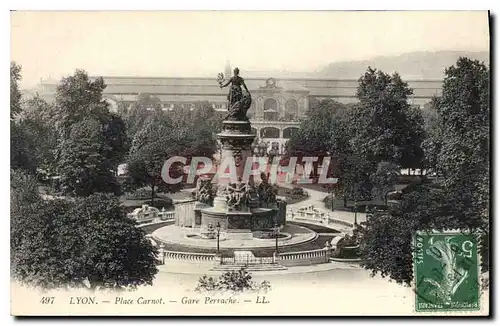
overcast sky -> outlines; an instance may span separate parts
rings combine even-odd
[[[206,76],[222,71],[227,60],[244,70],[270,70],[313,71],[331,62],[368,59],[382,55],[394,55],[415,51],[459,50],[470,51],[489,51],[488,12],[311,12],[16,12],[11,15],[12,35],[12,59],[23,66],[23,87],[29,87],[39,82],[40,78],[59,78],[81,68],[94,75],[189,76]]]

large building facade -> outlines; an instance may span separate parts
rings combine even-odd
[[[304,117],[309,108],[320,100],[331,99],[346,104],[357,102],[356,91],[358,84],[358,80],[278,78],[267,78],[245,78],[246,85],[251,93],[253,101],[248,113],[259,142],[266,143],[269,149],[273,148],[281,152],[286,142],[299,127],[299,119]],[[227,110],[227,88],[221,89],[215,78],[190,78],[128,77],[104,76],[104,80],[107,86],[104,92],[105,99],[110,103],[111,107],[117,107],[119,103],[130,105],[137,101],[139,94],[150,94],[155,96],[159,99],[164,110],[169,110],[179,106],[193,109],[196,102],[207,101],[217,110]],[[413,94],[410,100],[410,104],[422,107],[431,101],[432,97],[441,94],[442,80],[409,80],[409,85],[413,90]],[[57,82],[42,81],[37,91],[46,99],[54,98]],[[231,70],[226,67],[226,74]]]

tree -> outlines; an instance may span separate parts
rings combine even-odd
[[[133,139],[138,131],[142,128],[144,123],[149,116],[153,115],[154,111],[146,110],[137,105],[133,105],[131,108],[122,115],[122,119],[124,120],[126,125],[127,135],[129,139]]]
[[[173,126],[178,139],[181,145],[182,151],[180,154],[188,159],[188,160],[195,156],[212,157],[217,150],[215,133],[222,130],[222,122],[223,116],[213,108],[206,102],[197,102],[192,110],[185,108],[177,108],[167,113],[168,117],[172,120]]]
[[[441,149],[437,162],[437,170],[445,177],[444,186],[448,192],[453,193],[460,197],[463,201],[456,203],[462,207],[463,212],[473,218],[487,219],[489,215],[489,162],[490,158],[489,147],[489,118],[490,114],[489,89],[489,69],[482,63],[465,58],[460,58],[455,65],[446,69],[442,95],[437,104],[442,133]]]
[[[414,93],[396,72],[391,76],[375,69],[368,68],[367,72],[359,79],[359,85],[357,91],[359,102],[354,109],[355,114],[350,127],[357,131],[353,134],[351,147],[360,154],[363,159],[370,161],[375,168],[378,163],[384,161],[393,162],[405,168],[413,168],[420,165],[422,158],[421,142],[424,135],[423,128],[423,121],[420,111],[412,108],[408,102],[408,97]]]
[[[242,267],[239,271],[231,271],[223,273],[220,277],[216,278],[205,276],[199,278],[195,291],[200,293],[209,292],[222,292],[229,291],[233,293],[250,292],[268,292],[271,288],[269,281],[263,281],[259,283],[252,281],[252,276]]]
[[[148,117],[154,114],[162,111],[162,107],[160,99],[156,96],[146,93],[140,93],[137,97],[136,102],[131,105],[130,109],[124,111],[122,115],[126,125],[127,132],[129,139],[133,139],[136,133],[143,127],[144,123]]]
[[[55,159],[57,163],[57,171],[60,175],[63,189],[67,192],[75,195],[106,191],[116,191],[113,173],[117,168],[118,164],[122,162],[128,150],[128,141],[126,136],[125,123],[118,115],[109,111],[107,102],[103,100],[102,93],[106,86],[102,78],[91,80],[85,71],[77,70],[74,75],[62,79],[57,88],[54,117],[57,132],[58,144],[55,154]],[[84,161],[90,159],[90,164]],[[109,186],[103,185],[109,181]],[[68,146],[76,146],[69,149]],[[81,139],[71,137],[82,137]],[[77,170],[72,170],[73,166]],[[82,150],[81,154],[78,150]]]
[[[307,113],[307,119],[301,122],[301,126],[297,133],[292,136],[288,143],[288,151],[290,155],[299,157],[308,156],[314,156],[323,157],[327,155],[330,150],[337,151],[342,145],[341,143],[343,134],[340,133],[342,129],[339,124],[341,115],[345,113],[346,107],[341,103],[331,100],[322,100],[316,106],[311,108]]]
[[[434,97],[431,102],[430,108],[424,112],[423,116],[424,116],[425,135],[424,139],[422,143],[422,148],[424,152],[424,157],[425,157],[423,165],[424,168],[433,170],[433,172],[438,172],[436,169],[438,165],[438,160],[441,150],[443,138],[443,132],[438,113],[439,101],[439,97]]]
[[[54,175],[56,167],[55,156],[55,150],[58,144],[58,137],[54,127],[55,123],[55,110],[53,105],[48,103],[37,95],[34,98],[24,101],[23,109],[17,122],[19,125],[33,142],[32,150],[33,158],[38,168],[38,173],[45,173],[48,175]]]
[[[490,174],[490,153],[489,149],[490,135],[490,69],[479,61],[461,57],[456,64],[446,69],[442,95],[436,103],[440,124],[441,138],[437,138],[436,142],[440,141],[440,151],[436,161],[436,169],[444,178],[443,187],[453,198],[456,211],[456,218],[466,225],[476,225],[479,229],[483,240],[482,247],[482,254],[483,268],[488,269],[489,248]]]
[[[60,186],[63,193],[75,196],[88,196],[93,193],[98,192],[109,192],[119,194],[119,188],[113,170],[114,166],[108,156],[107,150],[103,149],[105,141],[105,136],[102,132],[100,123],[93,119],[89,118],[77,123],[72,124],[68,138],[62,141],[61,146],[58,163],[58,170],[61,177],[59,181]]]
[[[36,155],[34,155],[35,147],[35,140],[26,127],[19,120],[19,115],[22,111],[21,100],[22,98],[18,83],[21,79],[21,67],[12,61],[10,67],[10,135],[10,163],[12,169],[22,169],[31,173],[35,173],[37,166]]]
[[[443,96],[432,101],[438,115],[427,119],[433,124],[427,127],[427,138],[425,145],[428,167],[433,168],[443,176],[444,181],[431,185],[415,185],[404,188],[401,204],[391,208],[385,213],[379,213],[367,221],[362,237],[361,248],[363,266],[375,273],[380,273],[402,283],[410,284],[412,280],[412,238],[416,230],[447,229],[456,229],[475,232],[481,239],[483,270],[488,270],[489,239],[489,69],[479,62],[460,57],[456,65],[447,69],[443,87]]]
[[[21,169],[33,174],[35,174],[37,166],[35,140],[26,128],[22,124],[17,121],[11,121],[10,126],[10,164],[12,169]]]
[[[412,238],[417,230],[443,229],[445,227],[451,226],[449,222],[453,220],[453,217],[450,206],[445,205],[444,192],[439,189],[434,189],[427,187],[420,186],[404,193],[400,206],[390,207],[388,212],[376,212],[365,224],[361,231],[360,254],[363,267],[372,271],[373,275],[380,273],[381,277],[389,277],[399,283],[410,285],[413,278],[412,268],[413,258]]]
[[[137,102],[135,103],[135,107],[140,109],[143,110],[162,110],[161,100],[156,96],[151,94],[145,93],[140,93],[137,98]]]
[[[387,206],[387,196],[388,192],[392,191],[397,181],[400,174],[400,168],[396,164],[389,162],[380,162],[377,167],[376,171],[371,175],[371,181],[373,185],[372,192],[374,198],[378,198],[384,201]]]
[[[39,202],[35,207],[25,207],[20,211],[13,214],[11,236],[12,268],[13,277],[23,283],[44,288],[58,288],[66,286],[81,287],[85,285],[94,289],[98,287],[135,287],[145,284],[151,285],[154,277],[157,272],[155,256],[157,252],[145,235],[144,231],[136,227],[135,221],[126,218],[118,200],[108,195],[98,194],[83,198],[78,198],[72,201],[56,200]]]
[[[182,149],[182,144],[177,142],[179,136],[173,127],[173,123],[163,112],[158,112],[148,118],[143,127],[134,137],[127,161],[127,169],[129,177],[128,184],[129,188],[136,188],[146,186],[151,187],[151,201],[153,202],[157,192],[175,192],[181,189],[181,183],[175,184],[169,184],[165,183],[162,177],[162,169],[165,162],[171,157],[178,155]],[[181,175],[180,165],[172,165],[170,172],[172,179]]]
[[[38,190],[38,183],[35,177],[20,170],[11,170],[10,183],[10,206],[11,212],[16,212],[20,210],[24,206],[28,206],[36,203],[41,200]]]
[[[317,175],[317,167],[326,156],[334,156],[340,159],[348,153],[347,144],[347,136],[343,127],[343,123],[347,110],[346,106],[341,103],[331,100],[325,100],[319,102],[307,112],[307,119],[303,120],[297,133],[293,134],[287,145],[287,152],[289,156],[296,156],[299,163],[305,156],[314,157],[318,157],[318,161],[313,163],[313,175]]]
[[[20,91],[19,84],[22,78],[21,73],[21,66],[16,64],[15,62],[11,62],[10,65],[10,115],[11,119],[21,112],[21,98],[22,96]]]

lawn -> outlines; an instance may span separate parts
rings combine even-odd
[[[333,210],[343,211],[354,212],[355,201],[349,200],[347,202],[347,206],[344,206],[344,199],[335,198],[333,202],[333,209],[332,208],[332,204],[331,197],[326,194],[324,195],[327,196],[323,199],[324,207],[329,210]],[[383,200],[377,199],[366,201],[358,201],[357,204],[358,208],[358,212],[365,212],[366,206],[370,205],[379,207],[381,208],[386,206]]]
[[[278,190],[278,194],[276,195],[284,197],[287,199],[287,204],[294,204],[305,200],[310,196],[306,195],[294,195],[290,192],[292,192],[292,189],[287,188],[283,187],[279,187]]]

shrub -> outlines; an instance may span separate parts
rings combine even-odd
[[[129,200],[144,200],[151,199],[151,191],[147,189],[143,188],[139,188],[133,192],[129,192],[125,194],[125,198]],[[157,195],[156,198],[158,198]]]
[[[265,281],[258,283],[252,281],[252,276],[247,272],[245,268],[242,268],[238,271],[231,271],[223,273],[220,277],[216,278],[205,275],[199,278],[195,291],[200,293],[207,292],[227,292],[225,291],[234,292],[263,292],[265,293],[271,290],[271,286],[269,281]]]

